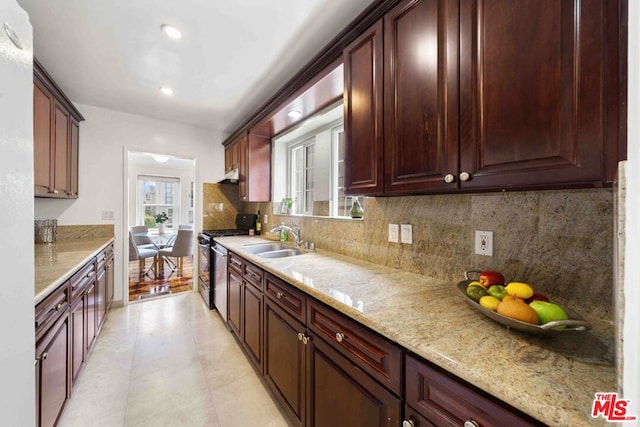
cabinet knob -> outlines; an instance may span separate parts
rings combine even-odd
[[[459,176],[460,181],[464,182],[469,180],[471,176],[470,175],[468,172],[461,172]]]
[[[474,420],[473,419],[465,421],[463,426],[466,427],[480,427],[480,425]]]
[[[61,309],[63,305],[62,303],[58,303],[55,308],[55,311],[60,311],[60,309]]]
[[[340,343],[342,342],[345,336],[343,333],[339,332],[337,332],[335,338],[336,336],[336,341]]]
[[[277,292],[276,295],[277,299],[281,299],[284,295],[283,293],[279,292]]]
[[[48,357],[48,353],[45,352],[41,357],[42,360],[46,360]]]
[[[304,335],[302,333],[298,333],[298,340],[301,341],[303,340]]]
[[[447,183],[452,183],[455,179],[454,175],[452,174],[446,174],[444,178],[444,181]]]
[[[415,427],[415,424],[413,420],[404,420],[402,424],[402,427]]]
[[[307,345],[310,341],[310,338],[306,336],[303,336],[303,340],[302,338],[303,344]]]

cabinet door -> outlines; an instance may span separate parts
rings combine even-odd
[[[79,124],[75,119],[71,118],[70,121],[70,128],[69,151],[68,159],[69,163],[68,167],[69,173],[68,171],[69,182],[68,186],[69,190],[68,196],[71,198],[78,198],[78,166],[79,132]]]
[[[344,93],[345,177],[345,194],[370,195],[383,194],[383,112],[383,21],[378,21],[343,51],[344,73]]]
[[[96,315],[97,319],[96,328],[99,330],[101,327],[105,318],[106,310],[107,307],[106,302],[107,286],[106,267],[103,265],[98,272],[96,283]]]
[[[81,368],[85,360],[85,352],[86,348],[85,337],[86,337],[85,328],[86,300],[87,302],[86,294],[83,294],[79,299],[72,304],[71,309],[71,366],[72,384],[74,384],[77,378]]]
[[[36,80],[34,80],[34,191],[35,195],[48,195],[51,190],[51,157],[52,152],[51,142],[52,134],[53,102],[53,95],[41,84]]]
[[[39,395],[37,401],[38,427],[49,427],[55,425],[70,394],[69,383],[68,359],[70,339],[69,316],[67,312],[59,319],[36,345],[36,356],[39,367],[37,385]]]
[[[245,140],[244,159],[241,163],[241,170],[244,170],[244,191],[245,198],[242,200],[253,202],[267,202],[271,200],[271,142],[269,138],[254,134],[249,134]],[[240,182],[240,186],[243,186],[243,181],[241,176]],[[241,189],[241,199],[243,189]]]
[[[309,343],[308,390],[309,411],[308,415],[309,419],[308,425],[312,427],[322,427],[326,426],[341,427],[361,426],[374,427],[398,427],[401,423],[401,403],[399,399],[339,353],[321,339],[313,335]]]
[[[617,48],[608,50],[607,42],[616,45],[617,37],[608,36],[608,26],[617,26],[617,1],[586,0],[581,1],[497,0],[462,0],[460,54],[461,172],[469,173],[470,179],[459,184],[463,188],[498,187],[530,187],[543,185],[603,182],[603,147],[618,143],[606,133],[606,108],[613,98],[617,101],[616,91],[607,92],[610,79],[617,82]]]
[[[242,314],[242,290],[243,284],[241,275],[229,267],[228,274],[228,317],[227,322],[231,330],[236,334],[239,339],[243,336],[241,334],[242,328],[241,318]]]
[[[53,192],[59,196],[66,195],[69,190],[68,172],[69,164],[69,129],[70,117],[68,111],[56,102],[54,105],[54,124],[53,153],[54,162],[53,173]]]
[[[445,175],[457,170],[458,150],[458,2],[450,0],[406,0],[401,2],[384,17],[384,35],[385,133],[385,193],[406,193],[449,189],[450,185],[444,181]]]
[[[306,414],[305,385],[306,366],[305,347],[300,339],[305,332],[304,325],[280,308],[273,302],[267,299],[265,303],[265,341],[264,378],[284,409],[293,425],[300,426],[305,425]]]
[[[230,171],[233,167],[233,146],[229,146],[225,148],[225,172],[226,172]]]
[[[114,295],[114,260],[112,256],[107,262],[106,267],[106,306],[107,304],[106,310],[108,311],[110,306],[113,301]]]
[[[86,321],[86,338],[85,342],[87,347],[87,352],[91,349],[95,341],[97,334],[97,288],[95,280],[94,282],[90,284],[86,292],[86,313],[85,317]]]
[[[239,196],[241,201],[247,201],[248,197],[247,175],[249,172],[247,166],[247,135],[241,137],[235,145],[238,151],[239,179],[238,187],[239,185]]]
[[[263,370],[263,329],[262,325],[263,321],[263,294],[248,283],[243,286],[243,330],[243,343],[246,350],[257,370],[262,374]]]

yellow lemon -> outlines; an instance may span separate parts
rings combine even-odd
[[[528,284],[520,282],[510,282],[505,288],[506,292],[510,295],[516,296],[525,299],[530,298],[534,294],[534,290],[532,286]]]
[[[501,301],[497,298],[493,296],[489,295],[485,295],[487,296],[482,296],[479,301],[479,303],[481,306],[493,311],[496,311],[498,306],[499,305]]]

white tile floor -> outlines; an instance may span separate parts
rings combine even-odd
[[[98,340],[74,387],[74,391],[60,421],[60,426],[131,426],[284,427],[288,425],[232,336],[223,324],[217,312],[208,310],[197,292],[183,294],[111,309]]]

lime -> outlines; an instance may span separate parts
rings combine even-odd
[[[467,288],[466,292],[468,296],[472,299],[477,302],[479,301],[481,297],[488,295],[487,291],[480,285],[470,284]]]

